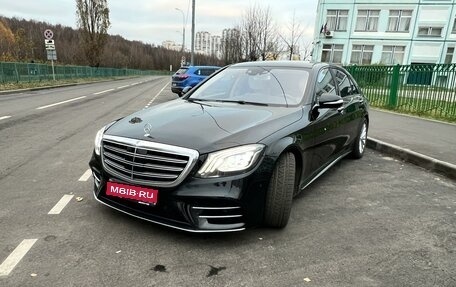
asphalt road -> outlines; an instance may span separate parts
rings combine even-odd
[[[169,77],[148,77],[26,93],[0,96],[0,286],[456,286],[456,182],[369,150],[362,160],[344,160],[334,166],[294,201],[290,224],[283,230],[252,228],[240,233],[200,235],[176,231],[132,218],[97,203],[92,196],[92,180],[87,172],[96,131],[106,123],[145,107],[176,98],[169,90]],[[68,198],[68,204],[57,203]]]

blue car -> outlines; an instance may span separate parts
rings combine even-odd
[[[190,66],[186,67],[181,67],[172,77],[172,83],[171,88],[172,92],[182,96],[183,94],[182,92],[184,88],[189,86],[194,87],[207,77],[219,69],[221,68],[217,66]]]

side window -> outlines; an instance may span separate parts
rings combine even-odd
[[[200,73],[199,75],[206,76],[208,76],[215,72],[218,69],[208,68],[204,68],[206,69],[202,69],[201,68]]]
[[[339,92],[341,97],[345,97],[353,94],[352,85],[351,80],[350,82],[349,76],[342,71],[337,69],[333,69],[337,85],[338,85]]]
[[[327,93],[336,95],[336,92],[334,80],[328,68],[323,68],[318,74],[316,85],[316,96],[319,97],[324,93]]]

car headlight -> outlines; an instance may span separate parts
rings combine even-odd
[[[100,156],[101,144],[104,132],[111,126],[115,123],[115,121],[101,128],[97,133],[95,137],[94,144],[94,149],[96,154]]]
[[[223,150],[212,153],[209,154],[203,165],[196,175],[202,178],[207,178],[227,176],[234,175],[248,170],[256,164],[264,148],[264,145],[258,144],[252,144]]]

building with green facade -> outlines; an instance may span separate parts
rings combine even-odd
[[[350,65],[383,64],[388,65],[443,64],[456,63],[455,49],[456,45],[456,0],[375,0],[319,0],[317,8],[317,16],[314,36],[312,60],[336,63],[344,65]]]

